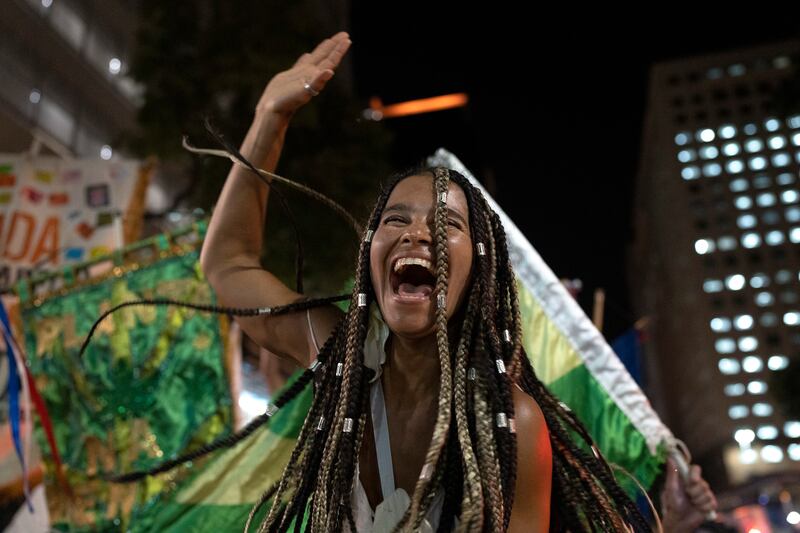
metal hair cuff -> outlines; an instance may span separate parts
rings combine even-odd
[[[504,341],[510,343],[512,339],[511,340],[511,335],[509,330],[508,329],[504,329],[503,332],[503,337]]]
[[[366,293],[359,293],[357,296],[357,303],[358,307],[366,307],[367,303],[367,297]]]
[[[348,417],[344,419],[343,430],[344,433],[349,433],[352,431],[353,425],[353,419]]]
[[[439,201],[442,203],[446,203],[447,201],[447,192],[442,192],[440,193],[439,194]]]
[[[503,412],[496,414],[496,422],[497,426],[501,428],[505,428],[508,427],[508,420],[507,415]]]
[[[497,359],[496,362],[497,369],[498,373],[506,373],[506,368],[503,360],[501,359]]]
[[[343,362],[342,364],[341,362],[337,364],[336,371],[336,376],[338,377],[342,376],[343,372]]]
[[[425,480],[430,480],[433,472],[433,467],[430,463],[426,463],[423,467],[420,474],[420,479]]]
[[[270,314],[272,310],[270,307],[261,307],[263,308],[258,308],[257,314],[260,315]]]
[[[321,431],[323,429],[324,425],[324,416],[320,416],[320,418],[316,429],[317,431]]]
[[[508,421],[509,432],[512,433],[516,433],[515,419],[513,418],[509,418]]]
[[[372,229],[368,229],[370,230],[367,230],[366,235],[363,241],[368,243],[371,242],[374,232]]]
[[[312,372],[316,372],[316,369],[317,371],[321,365],[322,367],[322,362],[318,359],[316,359],[311,365],[309,368]]]
[[[471,367],[472,368],[469,368],[467,372],[467,376],[468,380],[473,381],[476,379],[476,373],[477,375],[476,369]]]
[[[446,306],[446,295],[440,292],[437,296],[437,304],[438,308],[445,308]]]
[[[480,243],[477,243],[477,251],[478,255],[482,256],[486,256],[486,251],[485,246],[482,242],[478,242]]]
[[[265,414],[270,417],[274,415],[278,410],[278,407],[274,404],[270,404],[269,403],[266,409]]]

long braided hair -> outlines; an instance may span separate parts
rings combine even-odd
[[[369,218],[359,247],[354,284],[347,311],[319,352],[316,362],[264,413],[239,432],[152,469],[113,477],[113,481],[128,482],[166,470],[220,448],[233,446],[265,424],[275,412],[313,382],[313,400],[288,463],[280,480],[266,490],[252,509],[244,530],[258,522],[258,531],[287,531],[294,522],[294,531],[302,531],[306,512],[310,531],[341,531],[346,524],[355,532],[351,501],[357,462],[369,409],[369,381],[374,373],[364,365],[364,344],[368,328],[370,304],[375,300],[369,265],[371,240],[393,188],[405,177],[430,174],[434,184],[434,239],[436,284],[431,298],[435,298],[436,343],[441,372],[438,405],[433,435],[409,507],[396,530],[417,530],[427,513],[440,486],[446,492],[438,531],[449,531],[458,519],[459,531],[506,531],[514,502],[517,463],[517,445],[512,388],[517,386],[536,401],[544,414],[553,452],[551,531],[591,532],[600,531],[651,531],[648,523],[616,481],[610,467],[575,414],[547,390],[536,375],[523,348],[518,295],[502,223],[481,194],[462,174],[448,168],[419,166],[394,175],[383,188]],[[446,196],[451,180],[462,189],[467,201],[475,262],[466,300],[448,323],[446,300],[448,277],[447,221]],[[236,315],[281,314],[329,304],[342,297],[328,297],[267,309],[210,309]],[[581,437],[590,453],[578,446],[569,431]]]

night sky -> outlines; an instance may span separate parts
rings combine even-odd
[[[635,234],[632,219],[633,188],[638,162],[649,67],[652,63],[800,37],[800,26],[790,14],[746,15],[726,20],[718,16],[681,18],[672,13],[649,13],[639,27],[618,19],[637,16],[634,12],[575,21],[563,14],[537,17],[482,5],[479,11],[453,15],[459,11],[430,5],[416,11],[406,2],[400,12],[357,1],[352,9],[350,58],[353,62],[357,94],[365,101],[376,95],[386,104],[457,92],[469,94],[468,107],[385,121],[397,136],[393,163],[398,170],[443,147],[453,152],[490,190],[494,181],[495,198],[559,277],[581,278],[585,286],[578,302],[590,314],[595,287],[606,288],[605,334],[610,340],[632,325],[625,267],[625,248]]]

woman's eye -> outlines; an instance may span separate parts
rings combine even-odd
[[[449,224],[457,228],[460,228],[460,224],[455,220],[453,219],[448,220]]]
[[[391,217],[387,217],[384,221],[384,224],[395,221],[400,222],[402,222],[403,221],[401,217],[397,216],[389,216]]]

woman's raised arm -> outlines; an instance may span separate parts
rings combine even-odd
[[[233,165],[212,216],[200,258],[201,266],[222,305],[233,307],[276,307],[297,301],[304,297],[287,287],[275,276],[261,267],[260,259],[269,188],[250,171],[238,165]],[[310,53],[303,54],[291,68],[276,75],[266,87],[257,106],[253,122],[240,149],[241,153],[256,167],[273,172],[277,166],[288,125],[294,113],[324,89],[350,45],[348,33],[341,32],[322,42]],[[305,312],[271,317],[236,317],[243,330],[255,341],[277,355],[291,358],[306,367],[315,355]],[[333,305],[312,310],[314,328],[320,347],[333,329],[342,312]]]

